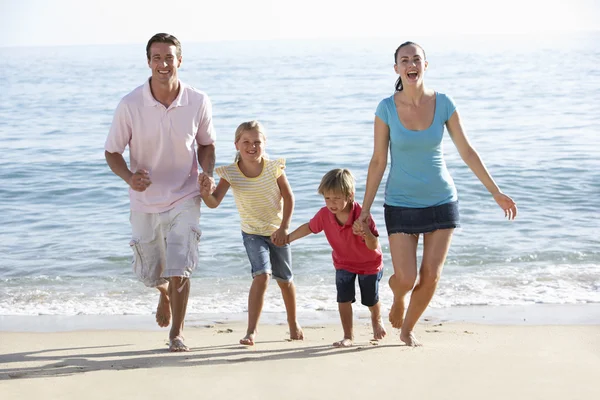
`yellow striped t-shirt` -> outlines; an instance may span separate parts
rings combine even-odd
[[[264,159],[262,172],[259,176],[252,178],[247,177],[241,172],[237,163],[216,168],[215,171],[220,178],[228,181],[232,189],[237,208],[240,216],[242,231],[248,234],[253,234],[265,236],[269,236],[280,227],[283,214],[283,199],[277,181],[282,174],[285,167],[285,158],[274,160]]]

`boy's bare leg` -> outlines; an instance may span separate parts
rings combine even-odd
[[[287,282],[277,281],[280,288],[285,306],[287,315],[287,319],[289,327],[291,340],[304,340],[303,332],[300,326],[297,321],[296,312],[296,295],[295,286],[293,282]]]
[[[173,352],[189,351],[189,349],[184,343],[182,333],[190,289],[190,279],[183,277],[171,277],[169,287],[169,295],[171,307],[172,321],[169,337],[171,342],[169,350]]]
[[[254,341],[257,330],[257,327],[264,303],[264,298],[268,285],[270,277],[270,274],[262,274],[254,277],[252,283],[249,293],[248,302],[248,324],[246,336],[240,340],[240,344],[247,345],[254,345]]]
[[[386,332],[381,316],[381,310],[380,301],[376,305],[369,307],[370,312],[371,314],[371,318],[373,330],[373,339],[378,340],[382,339],[386,336]]]
[[[424,235],[424,247],[422,263],[420,271],[419,283],[414,288],[401,330],[400,339],[409,346],[421,346],[421,343],[414,337],[413,330],[418,320],[426,309],[434,294],[438,283],[449,248],[452,236],[453,229],[442,229]]]
[[[393,234],[389,236],[390,248],[394,270],[394,274],[389,278],[389,285],[394,295],[394,301],[389,314],[389,320],[394,328],[401,328],[404,320],[405,304],[406,295],[413,289],[417,276],[417,260],[416,253],[418,242],[418,236],[399,233],[400,234]]]
[[[352,346],[353,342],[353,315],[352,302],[341,302],[337,304],[344,333],[344,338],[341,340],[333,343],[333,347],[348,347]]]
[[[156,287],[160,293],[159,301],[156,312],[156,321],[160,327],[166,327],[170,325],[171,319],[171,312],[169,294],[168,292],[169,288],[169,283],[164,284]]]

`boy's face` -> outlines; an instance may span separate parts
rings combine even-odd
[[[324,195],[326,206],[333,214],[337,214],[345,211],[347,212],[352,201],[352,197],[347,197],[343,194],[335,192],[325,192]]]

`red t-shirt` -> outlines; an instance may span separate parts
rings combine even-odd
[[[363,274],[377,274],[383,267],[382,254],[380,246],[375,250],[371,250],[367,247],[363,238],[353,233],[352,226],[356,219],[360,216],[362,208],[357,202],[353,202],[353,207],[345,224],[341,226],[334,215],[326,206],[319,210],[309,223],[310,230],[314,233],[318,233],[324,231],[327,239],[333,250],[332,253],[333,262],[335,269],[345,270],[352,273]],[[369,227],[372,233],[378,237],[379,235],[372,217],[369,220]]]

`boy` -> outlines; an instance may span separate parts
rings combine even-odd
[[[322,179],[317,192],[324,196],[326,205],[307,223],[301,226],[287,236],[285,243],[289,243],[313,233],[325,232],[326,237],[332,248],[333,263],[336,270],[337,301],[345,338],[332,344],[336,347],[351,347],[353,342],[353,317],[352,304],[355,300],[355,282],[357,275],[361,294],[361,303],[370,309],[374,340],[382,339],[386,334],[381,318],[378,288],[383,272],[382,252],[378,240],[378,233],[372,218],[368,223],[361,223],[357,220],[361,212],[361,206],[354,201],[355,187],[354,177],[348,169],[336,169],[329,171]]]

